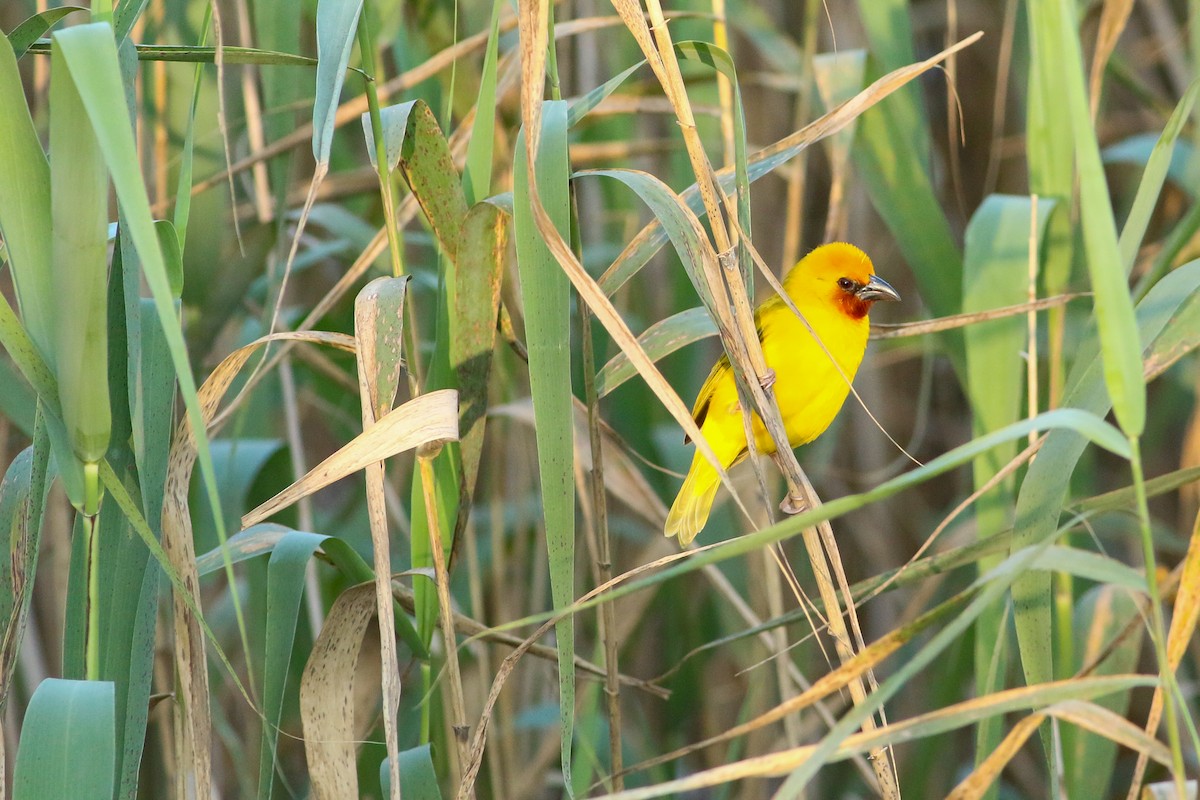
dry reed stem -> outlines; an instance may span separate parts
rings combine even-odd
[[[860,732],[845,738],[831,757],[842,760],[853,753],[867,751],[894,742],[908,741],[921,735],[922,729],[950,730],[971,725],[978,716],[1037,705],[1039,695],[1072,685],[1087,693],[1079,678],[1015,688],[968,700],[889,725],[872,732]],[[1037,724],[1047,717],[1060,718],[1112,736],[1122,744],[1147,753],[1158,762],[1171,761],[1165,747],[1143,735],[1133,725],[1116,723],[1119,717],[1091,703],[1065,700],[1045,706],[1018,724],[1019,735],[1009,737],[993,755],[997,760],[986,762],[993,778],[1037,728]],[[694,791],[747,779],[785,776],[803,765],[819,750],[819,745],[807,745],[738,761],[644,788],[602,796],[603,800],[646,800],[670,794]],[[1099,679],[1084,679],[1099,686],[1105,682],[1146,676],[1112,676]],[[990,783],[983,783],[984,775],[977,780],[969,779],[971,792],[982,792]],[[978,797],[973,793],[962,797]]]
[[[465,702],[458,656],[449,585],[450,581],[441,533],[438,511],[433,491],[436,482],[432,464],[436,451],[424,446],[418,454],[418,459],[423,485],[426,489],[424,497],[429,529],[430,548],[434,564],[435,577],[449,685],[449,711],[452,718],[451,726],[457,759],[451,759],[451,781],[456,784],[465,758],[469,727],[466,719]],[[392,605],[389,596],[388,605]]]
[[[872,324],[870,336],[871,340],[881,340],[921,336],[960,328],[987,321],[1060,307],[1074,300],[1091,296],[1091,292],[1077,292],[1036,299],[1029,302],[980,311],[960,314],[906,323],[884,323]]]

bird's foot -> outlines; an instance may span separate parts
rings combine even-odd
[[[789,515],[794,515],[807,510],[809,506],[805,498],[798,496],[789,494],[784,498],[779,507],[782,512]]]
[[[760,377],[760,383],[764,391],[770,390],[776,381],[776,374],[774,370],[769,367],[766,372]]]

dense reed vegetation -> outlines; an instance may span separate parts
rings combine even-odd
[[[1200,432],[1195,411],[1200,326],[1196,98],[1200,85],[1200,3],[1126,0],[679,0],[494,0],[94,0],[89,8],[10,0],[0,8],[0,471],[0,797],[379,797],[1046,798],[1173,797],[1200,773],[1194,634],[1200,602]],[[815,444],[733,468],[707,528],[687,551],[661,533],[698,436],[689,405],[722,347],[738,379],[742,406],[783,431],[750,313],[806,251],[835,239],[860,245],[905,302],[876,308],[867,356],[842,414]]]

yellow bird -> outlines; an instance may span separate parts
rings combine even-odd
[[[795,447],[811,442],[827,429],[842,406],[865,351],[869,332],[868,312],[875,301],[900,301],[900,296],[892,286],[874,274],[873,264],[865,253],[849,243],[830,243],[814,249],[791,269],[783,281],[784,290],[819,337],[821,344],[777,294],[764,301],[755,311],[756,326],[767,365],[775,375],[774,390],[790,446]],[[692,415],[721,464],[728,470],[747,456],[747,442],[733,373],[727,356],[721,356],[699,392]],[[676,536],[686,546],[704,527],[720,482],[718,473],[697,449],[683,485],[670,510],[665,527],[665,536]],[[756,449],[761,453],[774,453],[776,448],[757,414],[752,418]]]

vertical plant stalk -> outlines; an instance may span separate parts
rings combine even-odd
[[[1186,797],[1184,783],[1186,776],[1183,761],[1181,740],[1177,715],[1178,689],[1175,674],[1167,654],[1165,626],[1158,586],[1157,570],[1140,449],[1140,437],[1132,435],[1129,439],[1131,451],[1130,465],[1132,473],[1140,527],[1147,587],[1151,610],[1152,628],[1151,633],[1163,688],[1167,733],[1172,755],[1172,771],[1177,797]]]
[[[722,146],[722,166],[731,168],[734,163],[734,135],[733,98],[732,87],[728,78],[718,70],[716,76],[720,111],[720,123]],[[713,43],[724,51],[730,52],[725,0],[711,0],[713,18]]]
[[[83,523],[86,540],[86,568],[87,586],[86,599],[85,672],[87,680],[93,681],[100,680],[100,626],[99,611],[100,589],[99,562],[100,544],[99,540],[100,528],[99,521],[100,517],[98,510],[94,513],[84,516]],[[89,478],[89,484],[96,478],[96,465],[88,464],[84,469],[93,474]]]
[[[404,276],[403,246],[397,221],[394,187],[390,175],[382,124],[376,76],[376,61],[370,23],[371,3],[364,3],[363,12],[357,30],[359,49],[365,75],[364,79],[381,199],[383,204],[387,242],[393,277]],[[414,332],[417,328],[413,306],[409,302],[406,314],[412,322],[403,326],[404,348],[409,367],[406,371],[411,397],[419,395],[422,372],[420,366],[420,353]]]
[[[364,469],[369,526],[371,535],[376,603],[380,638],[381,684],[384,729],[390,781],[391,800],[400,800],[399,746],[397,724],[397,712],[401,690],[396,643],[394,609],[392,600],[390,546],[385,498],[385,465],[382,461],[370,464]],[[377,374],[376,364],[368,362],[362,341],[374,328],[374,304],[355,302],[355,331],[360,340],[356,348],[356,356],[363,431],[373,426],[381,415],[380,402],[374,395],[369,376]],[[386,403],[391,404],[390,394]]]
[[[612,578],[612,563],[604,478],[603,452],[598,401],[595,384],[595,366],[590,314],[586,302],[579,302],[585,400],[588,410],[588,427],[592,461],[591,490],[596,547],[598,584],[607,584]],[[605,603],[600,606],[600,629],[605,655],[605,692],[609,721],[610,768],[612,776],[612,791],[624,790],[621,738],[622,725],[621,720],[617,628],[614,604]]]
[[[1037,334],[1037,312],[1031,309],[1027,315],[1027,401],[1028,417],[1032,419],[1038,414],[1039,396]],[[1039,249],[1038,230],[1038,195],[1035,193],[1030,195],[1030,222],[1028,264],[1028,288],[1027,299],[1031,306],[1037,301],[1038,256]],[[1036,433],[1031,431],[1028,438],[1029,445],[1033,445],[1038,437]]]
[[[376,76],[376,63],[373,38],[369,23],[371,3],[364,3],[363,14],[357,29],[360,56],[365,74],[364,79],[381,197],[383,203],[388,246],[393,278],[404,275],[401,246],[396,225],[395,201],[389,173],[385,139],[383,134]],[[410,356],[415,351],[409,350]]]
[[[446,662],[451,724],[457,758],[452,761],[451,783],[458,786],[461,776],[462,765],[466,763],[469,728],[467,722],[449,584],[449,577],[434,494],[432,488],[435,484],[433,460],[442,446],[423,445],[417,455],[423,485],[425,489],[424,498],[428,520],[430,545],[434,566]]]
[[[255,78],[256,70],[252,64],[241,68],[241,90],[247,138],[251,152],[261,152],[265,145],[262,104]],[[252,201],[259,223],[264,223],[273,218],[272,193],[269,183],[266,159],[257,160],[251,170],[253,190]],[[254,47],[254,40],[246,0],[239,0],[235,5],[236,27],[242,46]]]

